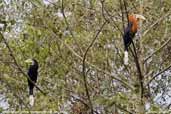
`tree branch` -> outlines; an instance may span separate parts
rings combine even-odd
[[[171,41],[171,36],[162,46],[157,49],[147,57],[144,59],[144,63],[154,55],[163,48]]]
[[[129,13],[127,9],[127,4],[125,0],[123,0],[125,10],[126,14],[127,18],[126,16],[127,22],[127,26],[129,21],[128,17]]]
[[[164,19],[170,15],[171,11],[171,10],[169,11],[163,16],[156,21],[149,27],[148,28],[145,32],[144,30],[144,34],[143,32],[142,37],[144,36],[149,32],[151,31],[149,30],[153,30],[152,29],[155,25],[159,23]]]
[[[93,45],[101,32],[104,26],[106,25],[107,21],[105,21],[102,25],[100,29],[98,31],[94,37],[92,41],[86,50],[83,57],[82,64],[83,68],[82,66],[82,71],[84,82],[84,83],[86,94],[88,98],[91,111],[92,114],[93,114],[93,104],[92,104],[90,96],[88,87],[87,83],[86,68],[86,58],[89,50]]]
[[[135,55],[134,58],[136,65],[136,66],[138,73],[138,78],[140,86],[140,90],[141,94],[140,92],[141,96],[141,101],[144,95],[144,91],[143,82],[143,76],[141,70],[140,65],[137,54],[135,46],[133,41],[132,39],[132,44]]]
[[[150,79],[146,85],[147,86],[157,77],[161,74],[170,69],[171,67],[171,65],[170,65],[155,75]]]
[[[124,18],[124,13],[123,9],[122,5],[123,7],[122,0],[120,0],[120,6],[122,17],[122,23],[123,21],[122,28],[124,32],[125,30],[125,24],[124,21],[125,23]],[[125,34],[122,34],[122,38],[123,36]]]
[[[65,14],[64,9],[64,4],[63,0],[61,0],[62,4],[61,12],[64,18],[65,23],[71,35],[75,42],[75,43],[78,47],[81,53],[82,55],[83,53],[83,52],[81,48],[76,40],[74,35],[70,27]],[[57,6],[54,4],[53,4],[53,5]]]

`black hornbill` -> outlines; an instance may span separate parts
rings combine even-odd
[[[32,82],[36,83],[37,81],[38,71],[38,67],[39,67],[38,63],[36,59],[27,59],[25,62],[30,64],[29,68],[27,73],[29,77],[31,80],[31,82],[28,78],[29,95],[29,101],[31,106],[35,105],[34,104],[34,99],[33,92],[34,86],[35,86]]]

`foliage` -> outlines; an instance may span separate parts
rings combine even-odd
[[[16,64],[4,40],[1,38],[0,49],[0,71],[1,75],[0,80],[0,93],[4,94],[9,106],[7,110],[16,110],[21,111],[25,110],[34,111],[66,111],[69,113],[78,114],[82,112],[84,114],[90,113],[90,105],[84,84],[87,83],[90,96],[94,111],[100,114],[139,112],[139,105],[143,105],[144,109],[149,103],[151,106],[145,109],[146,112],[168,110],[170,107],[169,96],[170,98],[170,77],[171,73],[169,68],[170,62],[170,49],[171,45],[170,40],[171,19],[170,4],[169,0],[158,0],[152,1],[142,0],[143,2],[136,0],[127,0],[127,8],[130,13],[142,13],[148,19],[139,26],[140,30],[138,34],[134,40],[136,45],[139,61],[144,79],[144,92],[143,104],[141,104],[139,93],[139,87],[137,77],[138,75],[134,59],[130,52],[129,56],[130,60],[128,66],[123,65],[123,42],[122,38],[123,24],[126,26],[127,22],[126,17],[126,12],[122,21],[122,16],[120,4],[120,0],[33,0],[12,0],[10,1],[0,1],[0,23],[5,24],[1,32],[6,40],[17,62]],[[39,90],[35,89],[35,103],[34,107],[30,107],[28,101],[28,94],[27,79],[18,69],[17,64],[26,72],[28,67],[23,61],[28,58],[36,58],[40,65],[37,85],[47,94],[43,95]],[[83,57],[88,47],[96,36],[99,31],[100,33],[92,46],[89,50],[86,56],[86,82],[83,76]],[[155,75],[157,77],[148,83]],[[100,29],[105,22],[107,22],[101,30]],[[168,67],[167,72],[162,70]],[[164,72],[158,75],[162,71]]]

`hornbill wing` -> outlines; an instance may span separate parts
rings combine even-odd
[[[33,65],[32,67],[30,67],[28,71],[28,75],[32,81],[36,82],[37,81],[37,77],[38,73],[37,70],[33,69]]]
[[[135,33],[131,31],[133,24],[132,22],[129,22],[127,27],[124,32],[124,37],[123,35],[124,39],[124,42],[125,50],[128,51],[128,48],[132,41],[132,39],[135,35]]]
[[[133,22],[129,22],[127,28],[125,29],[123,38],[124,40],[124,49],[125,47],[124,56],[124,64],[127,65],[128,65],[128,48],[129,46],[132,42],[132,40],[135,34],[136,33],[132,32]]]
[[[36,83],[37,81],[37,76],[38,74],[37,69],[35,69],[33,65],[31,66],[30,67],[28,71],[28,75],[33,82]],[[30,89],[29,94],[32,95],[33,95],[33,91],[34,85],[28,78],[29,91]]]

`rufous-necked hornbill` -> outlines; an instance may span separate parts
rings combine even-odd
[[[38,70],[38,66],[39,68],[37,60],[33,59],[27,59],[25,62],[30,64],[29,68],[27,73],[29,77],[31,80],[31,81],[28,79],[29,95],[29,102],[32,107],[34,104],[34,99],[33,92],[34,86],[35,86],[32,82],[36,83],[37,82]]]
[[[128,49],[131,43],[132,43],[133,37],[134,39],[136,32],[137,34],[139,20],[142,19],[140,20],[145,20],[145,17],[141,15],[137,14],[130,14],[132,15],[128,15],[128,24],[124,31],[124,37],[123,35],[124,43],[124,49],[125,47],[124,51],[125,49],[124,56],[124,64],[127,65],[128,65]]]

